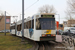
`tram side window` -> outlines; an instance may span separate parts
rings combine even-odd
[[[9,28],[12,29],[12,26]]]
[[[17,26],[17,31],[21,31],[21,24]]]
[[[30,21],[29,21],[25,23],[24,24],[24,29],[26,29],[34,28],[34,20]],[[32,24],[32,25],[31,26],[31,24]],[[25,28],[25,27],[26,27],[27,28]]]
[[[36,30],[40,30],[41,28],[40,22],[39,19],[36,19]]]
[[[25,23],[24,24],[24,29],[28,29],[28,22],[27,22]]]
[[[34,28],[34,20],[32,20],[32,28]]]
[[[27,22],[25,23],[24,24],[24,29],[28,29],[28,22]]]
[[[28,29],[28,22],[26,22],[26,29]]]
[[[15,26],[11,26],[10,29],[15,29]]]
[[[13,29],[15,29],[15,26],[13,26]]]
[[[28,21],[28,27],[30,30],[31,26],[31,21]]]

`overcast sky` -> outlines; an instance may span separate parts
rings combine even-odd
[[[38,2],[36,2],[37,0],[25,0],[25,8],[26,10],[25,10],[25,17],[31,16],[37,13],[39,8],[40,7],[44,5],[53,5],[55,8],[57,12],[57,14],[60,14],[60,23],[62,23],[64,19],[65,20],[64,18],[65,18],[66,15],[65,15],[65,10],[67,9],[67,0],[40,0]],[[22,0],[0,0],[0,11],[4,13],[4,11],[7,11],[7,15],[11,15],[11,16],[18,16],[18,18],[17,19],[20,20],[20,14],[22,14],[21,12],[22,12]],[[59,18],[58,18],[59,16],[58,15],[56,15],[57,18],[56,19],[57,21],[59,21]],[[32,6],[31,6],[34,2],[35,4]],[[15,20],[12,18],[12,21]],[[36,3],[35,2],[36,2]],[[29,7],[29,8],[28,7]],[[27,8],[28,8],[28,9]]]

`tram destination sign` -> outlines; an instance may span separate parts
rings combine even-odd
[[[54,17],[54,15],[41,15],[41,17]]]

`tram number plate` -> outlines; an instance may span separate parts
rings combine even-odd
[[[46,35],[49,36],[51,35]]]

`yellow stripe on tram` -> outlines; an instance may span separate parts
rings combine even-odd
[[[47,30],[46,34],[51,34],[51,30]]]

